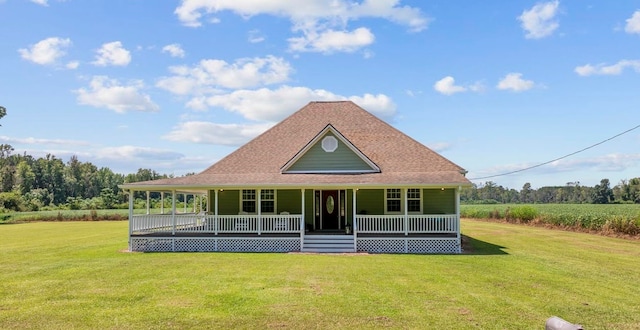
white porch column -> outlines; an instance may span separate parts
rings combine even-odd
[[[261,215],[261,189],[257,189],[256,191],[257,209],[257,228],[258,234],[260,237],[261,233],[261,227],[262,222]]]
[[[301,210],[300,231],[300,239],[301,237],[300,244],[300,251],[304,250],[303,249],[306,223],[305,216],[305,189],[301,189]]]
[[[172,190],[172,231],[172,235],[175,235],[176,227],[176,191],[174,190]]]
[[[461,232],[460,215],[460,194],[461,188],[462,187],[458,186],[455,191],[455,202],[456,222],[457,230],[456,228],[457,234],[457,238],[460,239]]]
[[[218,189],[215,189],[214,194],[214,232],[216,236],[218,233]]]
[[[405,237],[406,235],[407,237],[409,228],[408,223],[408,190],[407,188],[403,188],[404,196],[404,223]]]
[[[358,190],[359,189],[353,188],[352,191],[352,205],[353,209],[352,211],[353,215],[352,226],[354,241],[354,251],[357,252],[357,236],[358,228],[356,216],[357,214],[356,194]]]
[[[146,214],[149,215],[150,213],[150,191],[146,191]]]
[[[134,222],[133,215],[134,197],[134,192],[133,190],[129,190],[129,237],[129,243],[131,243],[131,242],[130,238],[133,232],[133,220]],[[131,244],[129,244],[129,248],[131,251]]]
[[[161,214],[164,214],[164,192],[161,192]]]

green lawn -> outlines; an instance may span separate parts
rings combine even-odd
[[[469,236],[473,251],[463,255],[333,255],[222,253],[127,253],[127,222],[47,222],[0,225],[0,328],[79,329],[291,328],[333,329],[338,328],[501,329],[543,329],[546,318],[556,315],[591,329],[640,329],[640,242],[518,225],[465,220],[462,224],[463,233]]]

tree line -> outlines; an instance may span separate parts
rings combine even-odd
[[[623,203],[640,203],[640,178],[633,178],[629,180],[622,180],[612,188],[609,179],[604,178],[600,183],[592,187],[580,185],[580,182],[568,182],[563,186],[547,186],[536,189],[533,189],[530,183],[525,183],[521,190],[509,189],[490,181],[464,189],[461,193],[461,201],[466,203],[473,204],[514,203],[568,203],[579,204],[583,203],[598,204]]]
[[[90,162],[82,162],[74,155],[66,162],[51,154],[38,158],[25,154],[14,154],[14,148],[7,144],[0,144],[0,210],[23,211],[34,211],[46,209],[95,209],[126,208],[128,200],[123,191],[117,187],[121,184],[159,179],[172,177],[170,175],[160,174],[154,170],[140,168],[136,173],[126,174],[114,173],[111,169],[104,167],[99,168]]]
[[[97,209],[128,208],[128,198],[117,185],[128,183],[153,180],[172,177],[172,175],[161,174],[151,169],[140,168],[136,173],[124,174],[115,173],[107,167],[100,168],[89,162],[82,162],[74,155],[66,162],[51,154],[38,158],[25,154],[15,154],[13,147],[7,144],[0,144],[0,211],[32,211],[52,209]],[[599,184],[592,187],[582,185],[578,182],[569,182],[563,186],[550,186],[533,189],[530,183],[524,184],[521,190],[509,189],[490,181],[464,189],[461,193],[461,202],[472,204],[515,203],[592,203],[597,204],[620,203],[640,203],[640,177],[620,182],[612,188],[608,179],[602,179]],[[158,203],[159,197],[152,194],[153,203]],[[142,200],[146,198],[142,192],[135,199]]]

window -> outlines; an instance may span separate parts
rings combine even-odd
[[[242,190],[242,194],[241,209],[243,212],[252,213],[256,213],[256,194],[255,190]]]
[[[401,189],[387,189],[386,192],[386,212],[391,213],[397,213],[401,212]]]
[[[241,211],[254,214],[257,213],[257,207],[256,190],[250,189],[242,189],[241,204]],[[260,191],[260,201],[261,213],[275,213],[275,189],[265,189]]]
[[[266,190],[261,190],[260,199],[261,197],[261,213],[275,213],[275,191],[272,189],[264,189]]]
[[[403,190],[398,188],[392,189],[387,189],[385,199],[386,209],[386,213],[403,213],[404,209],[404,201]],[[411,188],[406,190],[406,199],[407,213],[421,213],[422,211],[421,189],[417,188]]]
[[[417,189],[413,188],[407,190],[407,204],[408,212],[412,212],[419,213],[421,212],[421,189]]]

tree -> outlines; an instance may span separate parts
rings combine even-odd
[[[23,160],[16,166],[14,185],[14,189],[23,196],[32,189],[35,182],[35,174],[30,166],[27,161]]]
[[[599,184],[594,187],[594,193],[593,204],[607,204],[613,200],[613,192],[611,188],[610,189],[610,184],[609,179],[602,179]]]
[[[0,106],[0,119],[2,119],[5,115],[6,117],[6,108],[2,106]]]
[[[520,201],[523,203],[532,203],[534,198],[534,192],[531,187],[531,184],[528,182],[523,185],[521,192],[520,190]]]

